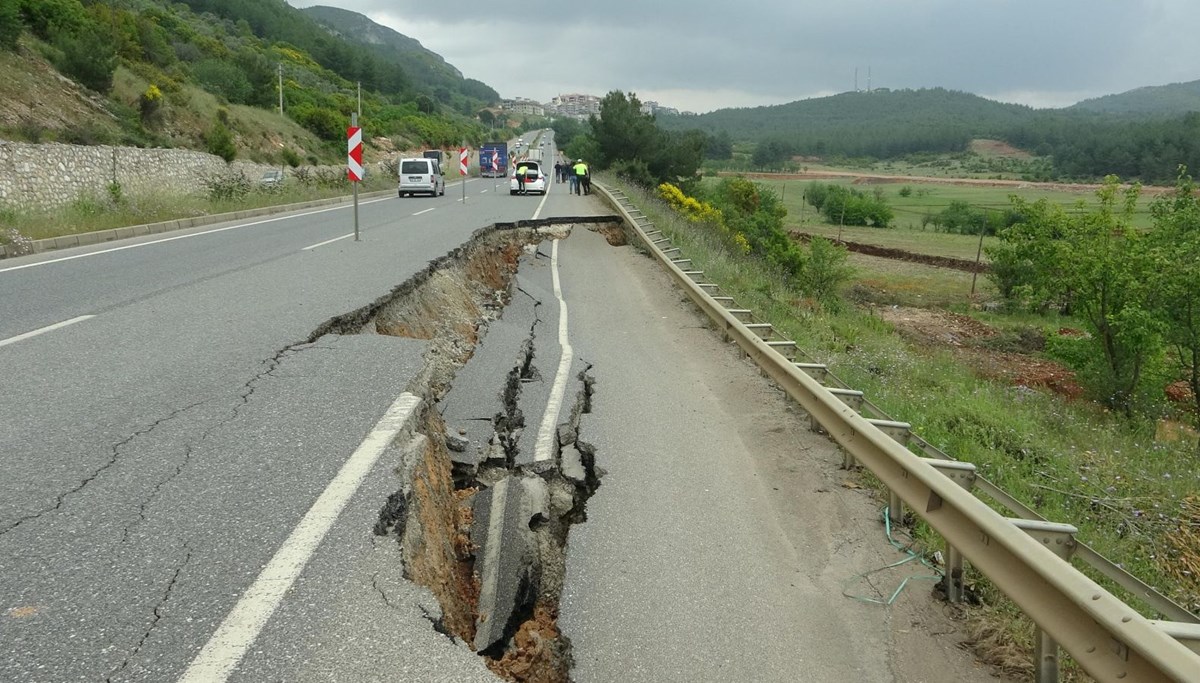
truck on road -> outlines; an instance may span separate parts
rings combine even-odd
[[[480,149],[479,158],[480,176],[485,177],[503,177],[507,176],[509,159],[507,142],[484,142]]]

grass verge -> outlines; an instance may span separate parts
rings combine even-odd
[[[839,376],[895,418],[911,423],[917,433],[960,460],[974,462],[980,474],[1053,520],[1077,525],[1080,539],[1193,612],[1200,609],[1200,577],[1189,568],[1200,567],[1200,546],[1194,529],[1200,525],[1200,476],[1194,444],[1156,439],[1154,422],[1129,420],[1084,401],[1070,401],[1044,391],[981,379],[955,350],[910,345],[867,307],[848,306],[837,315],[813,310],[792,284],[748,257],[728,251],[720,237],[702,225],[687,222],[650,193],[611,178],[605,181],[622,189],[692,263],[724,291],[792,339],[815,361],[828,364]],[[981,658],[1013,671],[1031,671],[1033,627],[983,576],[971,572],[967,580],[986,607],[973,613]],[[1135,598],[1077,561],[1078,568],[1148,616],[1159,616]],[[858,285],[871,278],[890,281],[892,274],[869,271],[870,265],[858,260]],[[916,522],[915,533],[931,550],[941,543],[923,523]],[[1067,665],[1067,679],[1082,675],[1076,667]]]
[[[0,208],[0,244],[12,240],[10,230],[14,229],[26,239],[41,239],[178,219],[202,216],[344,196],[353,192],[348,183],[326,186],[319,184],[304,184],[290,178],[282,188],[268,190],[257,187],[238,199],[213,199],[197,194],[152,193],[127,195],[117,192],[102,196],[86,196],[58,209],[39,211],[10,208]],[[377,174],[360,185],[360,192],[369,192],[394,188],[394,181]]]

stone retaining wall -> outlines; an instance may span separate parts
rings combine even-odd
[[[111,183],[117,182],[125,195],[134,195],[154,191],[189,193],[201,188],[201,178],[230,170],[241,171],[252,180],[257,180],[270,165],[238,161],[228,164],[220,157],[202,152],[178,149],[148,149],[125,147],[72,145],[55,143],[37,144],[0,141],[0,207],[47,208],[64,205],[84,196],[106,196]]]

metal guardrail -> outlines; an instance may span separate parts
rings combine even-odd
[[[961,584],[961,561],[964,557],[1010,598],[1040,629],[1034,663],[1039,682],[1057,679],[1057,653],[1060,646],[1098,681],[1200,681],[1200,655],[1188,648],[1200,649],[1200,630],[1193,616],[1087,547],[1087,560],[1108,565],[1121,578],[1109,576],[1178,622],[1150,621],[1071,565],[1067,559],[1084,546],[1074,540],[1075,527],[1048,522],[997,487],[976,477],[973,464],[957,462],[919,438],[914,442],[935,457],[921,458],[904,445],[912,435],[908,424],[892,421],[855,391],[843,387],[826,388],[815,376],[827,382],[831,375],[826,367],[786,357],[780,350],[796,353],[795,342],[777,337],[770,326],[746,320],[752,311],[737,308],[732,298],[717,296],[718,285],[703,282],[703,277],[659,229],[621,193],[594,182],[600,194],[614,206],[689,298],[813,419],[843,449],[848,465],[856,461],[867,467],[890,491],[893,512],[903,503],[923,518],[947,543],[947,594],[953,599]],[[1009,520],[991,508],[969,490],[974,485],[1023,518]],[[857,411],[876,413],[876,418],[866,417]]]

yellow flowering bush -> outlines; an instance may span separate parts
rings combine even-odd
[[[720,210],[708,203],[699,201],[686,195],[677,187],[669,183],[659,184],[658,195],[676,211],[692,222],[706,222],[721,226],[724,226],[724,217]]]

